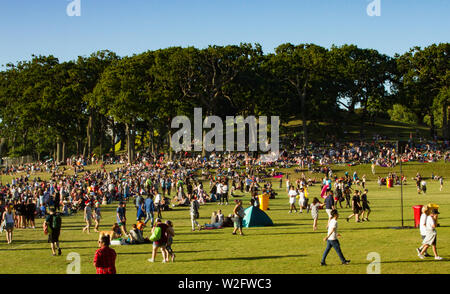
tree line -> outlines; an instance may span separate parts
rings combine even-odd
[[[449,43],[434,44],[425,48],[416,47],[401,55],[387,56],[373,49],[364,49],[353,45],[333,46],[329,49],[313,44],[282,44],[269,54],[265,54],[259,44],[240,43],[240,45],[216,46],[200,49],[193,47],[173,47],[122,57],[108,50],[100,51],[88,56],[61,63],[55,56],[32,56],[31,60],[8,64],[0,74],[0,120],[1,154],[11,156],[32,155],[39,160],[48,155],[60,161],[73,154],[114,154],[114,146],[118,138],[131,160],[135,157],[135,138],[140,138],[142,146],[154,152],[170,151],[171,121],[177,114],[193,117],[193,107],[202,107],[204,116],[249,115],[278,115],[282,124],[296,118],[302,121],[301,141],[305,146],[310,140],[311,134],[327,136],[320,124],[325,122],[329,125],[328,129],[339,136],[343,131],[342,123],[357,110],[360,118],[360,134],[363,139],[365,124],[376,117],[386,117],[403,122],[428,125],[432,136],[438,135],[438,129],[443,139],[449,139],[448,116],[450,102],[449,83]]]

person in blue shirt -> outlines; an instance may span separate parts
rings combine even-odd
[[[46,207],[43,202],[42,204],[41,202],[40,211],[40,217],[42,218],[46,216]]]
[[[146,216],[144,223],[147,224],[148,221],[151,220],[151,225],[153,228],[154,222],[154,214],[155,208],[153,200],[153,195],[151,194],[149,194],[144,203],[145,210]]]

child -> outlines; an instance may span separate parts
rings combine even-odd
[[[425,195],[426,193],[427,188],[426,185],[426,181],[424,180],[423,179],[420,183],[421,187],[421,191],[422,190]]]
[[[171,257],[171,261],[174,262],[175,258],[175,255],[171,247],[173,242],[174,233],[173,224],[170,220],[167,220],[166,223],[168,225],[168,229],[167,232],[168,238],[167,242],[166,249],[168,253]]]
[[[290,189],[289,194],[288,192],[290,208],[289,213],[292,213],[292,211],[294,208],[296,213],[297,211],[297,209],[295,205],[296,198],[298,194],[294,188],[294,186],[291,186]]]
[[[318,209],[324,206],[326,204],[322,204],[316,196],[313,200],[312,204],[310,206],[311,214],[314,221],[313,222],[313,231],[316,231],[317,229],[318,211]]]

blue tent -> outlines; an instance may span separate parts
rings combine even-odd
[[[245,209],[245,216],[243,220],[243,227],[258,227],[269,226],[273,226],[273,223],[270,217],[263,211],[257,207],[256,206],[252,206]]]

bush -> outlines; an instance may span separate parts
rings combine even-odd
[[[391,120],[405,123],[410,124],[416,124],[418,123],[418,119],[416,114],[414,113],[408,108],[402,105],[398,104],[394,104],[392,109],[388,111]]]

